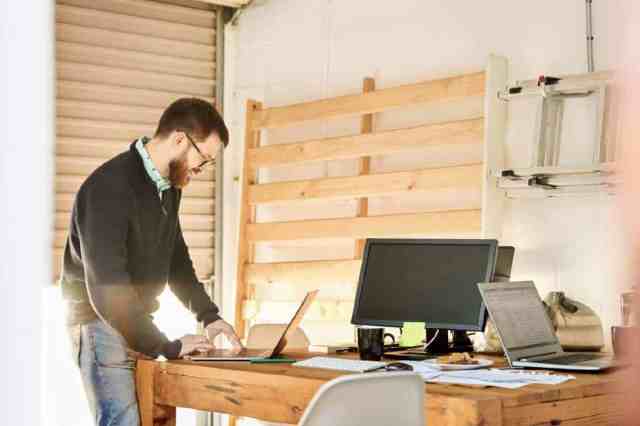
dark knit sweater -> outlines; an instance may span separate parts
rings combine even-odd
[[[216,305],[212,302],[197,278],[183,238],[178,217],[181,191],[174,188],[164,191],[161,201],[156,186],[146,172],[133,143],[129,150],[108,161],[92,173],[83,184],[77,194],[73,209],[69,234],[66,245],[61,283],[63,295],[68,303],[68,324],[83,324],[100,317],[122,334],[131,349],[153,357],[161,354],[170,359],[177,357],[181,349],[180,340],[171,342],[153,323],[152,313],[158,308],[157,298],[167,283],[180,301],[206,325],[220,318]]]

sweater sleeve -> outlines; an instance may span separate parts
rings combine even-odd
[[[218,307],[212,301],[197,277],[183,237],[180,224],[178,222],[178,226],[172,259],[169,281],[169,285],[172,291],[187,309],[196,315],[197,320],[202,322],[205,327],[210,323],[220,319]]]
[[[171,342],[155,325],[150,316],[144,312],[128,271],[127,240],[130,212],[133,205],[133,200],[126,185],[118,185],[116,181],[106,185],[99,185],[95,183],[80,190],[76,204],[76,224],[78,231],[87,290],[91,304],[99,317],[121,333],[129,346],[136,351],[154,357],[161,354],[170,359],[177,358],[181,348],[180,340]]]

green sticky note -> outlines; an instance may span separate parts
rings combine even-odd
[[[406,322],[403,324],[402,333],[399,342],[399,346],[404,347],[416,346],[421,345],[425,337],[425,324],[421,322]]]

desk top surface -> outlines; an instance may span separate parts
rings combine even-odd
[[[504,406],[514,406],[536,402],[554,401],[623,392],[622,385],[625,369],[619,369],[596,373],[559,372],[559,374],[572,374],[576,379],[557,385],[529,385],[516,390],[494,388],[426,383],[427,394],[459,398],[478,401],[499,399]],[[252,364],[245,362],[197,362],[182,360],[160,362],[160,370],[168,374],[183,375],[201,379],[209,378],[213,379],[238,380],[251,376],[260,381],[265,380],[282,382],[283,385],[291,381],[325,382],[340,376],[354,373],[298,367],[287,364]],[[506,366],[506,361],[503,357],[478,355],[478,357],[494,360],[496,368]],[[301,353],[286,355],[295,358],[305,359],[311,356],[327,356],[326,354]],[[338,355],[341,357],[354,358],[354,355]]]

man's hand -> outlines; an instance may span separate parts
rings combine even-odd
[[[231,344],[234,350],[239,352],[244,348],[239,338],[236,334],[232,326],[223,320],[219,319],[208,325],[205,329],[206,334],[211,344],[213,344],[215,337],[222,333],[227,339]]]
[[[179,356],[181,358],[187,355],[191,354],[195,352],[206,352],[212,350],[214,350],[214,346],[210,343],[206,337],[201,335],[186,335],[180,338],[182,346]]]

